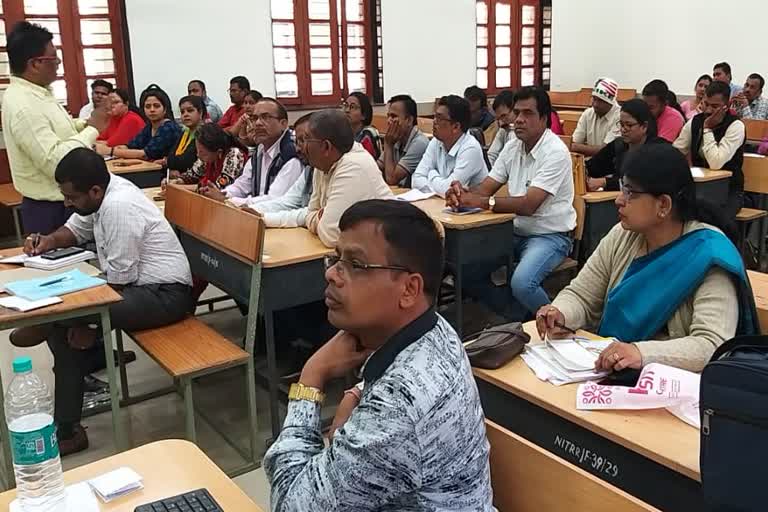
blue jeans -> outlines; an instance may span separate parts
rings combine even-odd
[[[523,321],[542,306],[551,302],[541,285],[543,281],[567,256],[571,252],[572,240],[567,234],[556,233],[542,235],[516,236],[512,250],[512,256],[517,263],[510,279],[508,288],[495,286],[490,279],[490,273],[497,268],[500,264],[484,263],[467,266],[464,272],[464,286],[468,294],[482,301],[497,313],[506,317],[513,321]]]

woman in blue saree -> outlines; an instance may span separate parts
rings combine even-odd
[[[620,194],[616,200],[620,221],[601,242],[572,283],[558,294],[552,304],[542,307],[537,314],[537,326],[541,335],[562,336],[566,334],[562,326],[572,329],[584,328],[622,341],[611,343],[596,360],[596,368],[617,371],[627,368],[639,369],[648,364],[656,362],[697,372],[701,371],[717,347],[735,335],[759,333],[754,301],[740,254],[724,232],[726,227],[717,210],[697,200],[694,182],[686,159],[671,145],[645,145],[626,159]]]

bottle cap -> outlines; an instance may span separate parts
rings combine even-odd
[[[14,359],[12,365],[14,373],[21,373],[33,370],[32,369],[32,362],[30,356],[22,356]]]

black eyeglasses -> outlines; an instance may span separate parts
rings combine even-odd
[[[402,266],[394,265],[366,264],[343,259],[337,255],[327,255],[324,259],[325,269],[328,270],[332,267],[338,265],[337,270],[343,277],[356,273],[374,270],[388,270],[405,272],[410,273],[411,271],[407,268]]]
[[[619,179],[619,185],[620,191],[623,196],[627,202],[631,201],[639,195],[648,194],[648,192],[643,191],[635,190],[630,186],[626,186],[623,179]]]

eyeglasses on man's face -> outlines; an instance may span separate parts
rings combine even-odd
[[[350,277],[374,270],[387,270],[405,272],[410,273],[411,271],[404,266],[394,265],[387,265],[363,263],[351,260],[344,259],[337,255],[329,255],[325,257],[324,262],[326,271],[334,267],[342,278]]]

